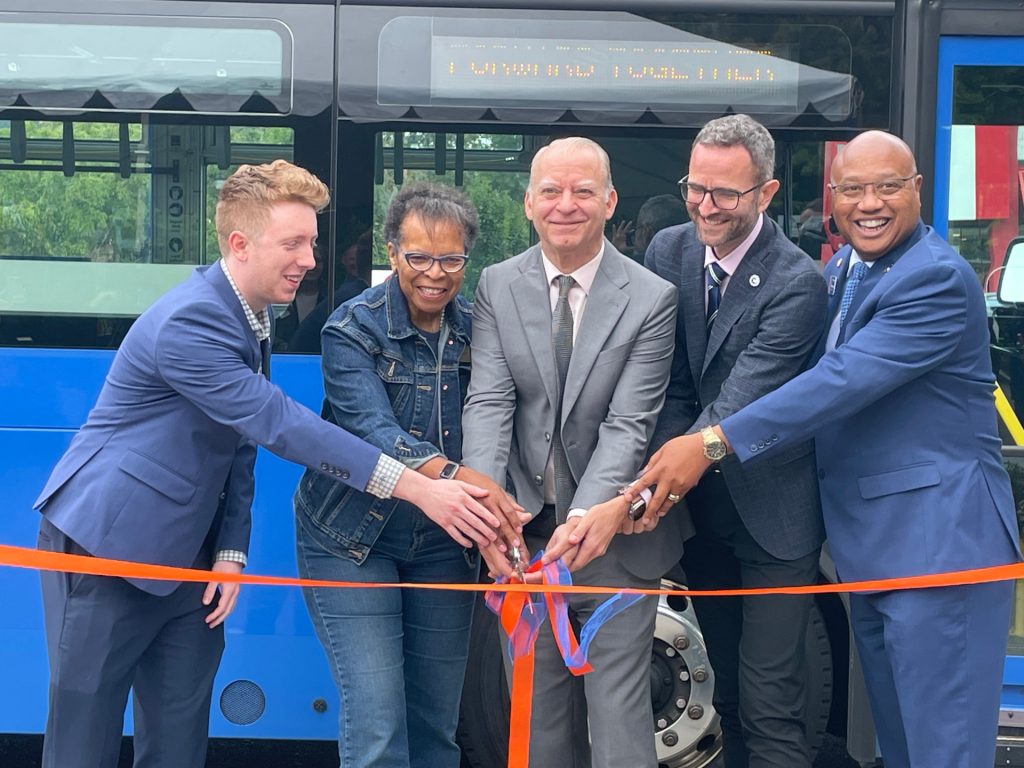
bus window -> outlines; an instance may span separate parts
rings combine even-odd
[[[293,131],[288,128],[230,128],[226,126],[178,125],[149,122],[31,121],[7,120],[0,128],[0,346],[115,348],[135,318],[167,289],[184,279],[195,265],[210,263],[220,256],[212,223],[218,183],[243,162],[263,162],[292,155]]]
[[[381,148],[380,159],[382,166],[377,175],[379,182],[374,188],[373,257],[374,282],[379,281],[390,273],[383,233],[384,215],[398,182],[423,180],[460,185],[477,207],[481,221],[480,235],[470,254],[462,291],[468,298],[472,298],[481,270],[488,265],[523,251],[531,242],[531,229],[523,211],[523,198],[529,178],[529,160],[523,161],[524,137],[520,135],[475,133],[466,134],[402,133],[387,132],[377,135]],[[444,141],[443,151],[438,153],[439,139]]]

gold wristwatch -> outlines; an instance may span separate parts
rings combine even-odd
[[[701,429],[700,431],[703,441],[703,453],[705,458],[712,462],[717,462],[723,459],[727,454],[727,448],[725,443],[718,436],[710,426]]]

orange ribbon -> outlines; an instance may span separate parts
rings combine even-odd
[[[342,582],[269,576],[222,573],[50,552],[28,548],[0,545],[0,566],[78,573],[126,578],[196,582],[227,582],[254,585],[347,588],[411,588],[476,592],[498,591],[506,593],[500,618],[507,635],[514,630],[530,593],[544,593],[553,625],[553,594],[612,594],[621,592],[629,594],[699,596],[737,596],[775,594],[810,594],[879,591],[973,584],[1024,578],[1024,563],[907,577],[832,584],[771,588],[716,590],[622,589],[610,587],[550,584],[544,576],[542,584],[469,584]],[[527,768],[529,761],[529,743],[534,667],[533,644],[528,653],[519,657],[513,667],[511,700],[508,768]],[[570,644],[575,647],[576,637],[570,631]]]
[[[411,588],[475,592],[502,591],[512,593],[612,594],[617,593],[671,596],[738,596],[776,594],[817,594],[886,591],[984,583],[1024,578],[1024,562],[1005,565],[915,576],[829,584],[785,587],[712,590],[623,589],[616,587],[546,584],[468,584],[351,582],[303,579],[290,577],[219,573],[204,570],[155,565],[51,552],[0,544],[0,566],[4,566],[139,579],[197,582],[235,583],[253,585],[343,588]]]

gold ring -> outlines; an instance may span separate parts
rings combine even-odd
[[[668,500],[673,503],[677,503],[681,498],[681,496],[670,492],[666,495]]]

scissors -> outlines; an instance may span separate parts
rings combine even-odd
[[[507,552],[507,557],[516,577],[520,583],[525,583],[525,576],[523,566],[523,562],[520,547],[516,546],[511,546]],[[527,604],[528,608],[532,614],[534,610],[532,602],[528,595]]]

